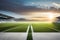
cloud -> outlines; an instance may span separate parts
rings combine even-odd
[[[58,7],[60,7],[60,4],[53,2],[52,4]]]
[[[17,18],[24,18],[25,16],[24,15],[20,15],[16,13],[9,11],[1,11],[0,9],[0,14],[2,14],[10,16]]]
[[[45,0],[0,0],[0,10],[6,10],[18,13],[24,15],[28,15],[32,14],[27,12],[39,12],[42,11],[40,12],[45,11],[47,10],[43,10],[41,9],[51,5],[51,1]],[[41,7],[43,8],[40,8]]]

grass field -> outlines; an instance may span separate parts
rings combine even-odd
[[[32,25],[34,33],[35,32],[60,32],[60,24],[56,24],[47,22],[48,23],[43,22],[35,23],[36,22],[33,23],[29,22],[31,23],[26,22],[28,23],[0,23],[0,32],[26,32],[29,25],[30,23]]]
[[[0,32],[26,32],[28,25],[29,24],[23,23],[25,24],[21,23],[0,23]]]
[[[34,31],[35,32],[59,32],[60,30],[59,31],[60,28],[58,27],[60,24],[57,25],[52,23],[34,23],[36,24],[32,24]],[[56,25],[56,26],[55,27],[55,25]],[[59,29],[58,30],[58,28],[59,28]]]

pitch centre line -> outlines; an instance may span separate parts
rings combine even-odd
[[[33,28],[31,23],[29,26],[28,24],[27,33],[28,33],[30,26],[32,30],[32,34],[33,32]]]
[[[31,24],[30,25],[29,24],[27,29],[27,38],[26,38],[27,40],[29,39],[30,40],[30,36],[29,36],[30,34],[29,31],[31,31],[31,33],[32,35],[31,36],[32,36],[32,40],[33,40],[33,28]],[[30,30],[30,28],[32,29]],[[28,34],[29,34],[29,35]],[[27,38],[28,38],[28,39]]]

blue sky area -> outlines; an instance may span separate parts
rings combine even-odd
[[[55,7],[56,6],[56,7],[60,7],[60,6],[57,6],[60,5],[60,0],[0,0],[0,13],[6,14],[11,16],[13,16],[17,18],[17,15],[22,14],[21,12],[23,11],[24,12],[24,11],[31,10],[33,11],[32,9],[35,7],[35,9],[41,8],[42,7],[42,8],[45,8],[45,7],[51,7],[51,6],[54,6]],[[22,15],[18,16],[21,17]],[[25,13],[23,13],[23,16]],[[26,15],[30,13],[28,13]],[[4,10],[4,11],[3,10]],[[19,14],[18,13],[19,13]],[[16,14],[17,14],[17,15]]]

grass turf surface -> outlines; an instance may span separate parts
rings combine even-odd
[[[60,25],[59,23],[58,25],[52,23],[35,23],[31,25],[33,26],[33,30],[34,30],[34,32],[60,32],[60,28],[58,26]],[[58,27],[58,28],[57,27]],[[58,29],[59,28],[59,29]]]
[[[33,28],[33,31],[36,32],[60,32],[60,24],[55,23],[57,24],[51,23],[46,23],[43,22],[39,23],[0,23],[0,32],[26,32],[29,24],[31,24]]]
[[[26,32],[28,25],[29,24],[21,23],[0,23],[0,32]]]

